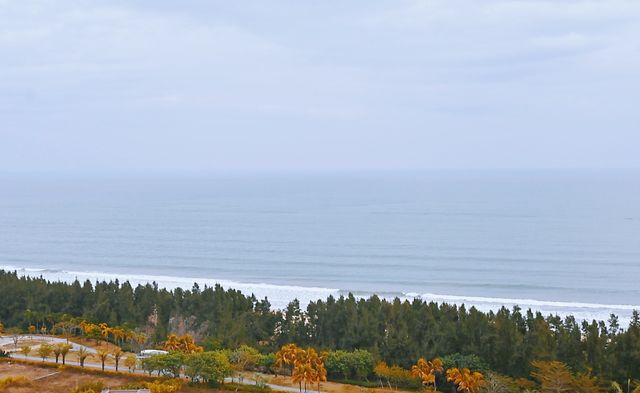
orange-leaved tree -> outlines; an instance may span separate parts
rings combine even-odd
[[[100,359],[102,367],[102,371],[104,371],[105,367],[105,363],[108,358],[110,354],[108,350],[101,348],[100,348],[96,350],[96,356]]]
[[[103,338],[104,340],[108,340],[109,336],[110,335],[112,330],[111,327],[108,326],[108,324],[103,322],[98,325],[98,330]]]
[[[314,348],[303,349],[293,344],[289,344],[282,347],[276,354],[276,366],[281,367],[286,365],[291,367],[291,374],[293,381],[299,384],[300,393],[302,392],[303,382],[305,391],[307,390],[307,386],[316,383],[318,384],[318,391],[320,388],[320,383],[327,380],[327,372],[324,363],[328,354],[325,352],[318,354]]]
[[[166,341],[165,341],[163,349],[170,352],[180,352],[188,354],[203,352],[204,348],[200,346],[196,345],[195,341],[192,336],[188,335],[179,336],[172,334],[168,336]]]
[[[539,391],[542,393],[563,393],[572,391],[573,374],[567,365],[558,361],[534,361],[531,363],[535,370],[530,374],[540,383],[540,387]]]
[[[574,376],[572,383],[575,392],[580,393],[603,393],[605,390],[598,379],[591,375],[590,371],[587,372],[579,373]]]
[[[483,375],[479,372],[473,372],[466,368],[459,369],[457,368],[449,368],[446,373],[447,381],[454,383],[457,387],[457,391],[462,391],[468,393],[478,393],[483,384],[484,380]]]
[[[434,388],[436,388],[436,373],[439,373],[443,371],[443,364],[440,358],[436,358],[430,361],[425,360],[424,358],[420,358],[416,364],[412,366],[411,370],[411,374],[415,377],[421,379],[423,385],[433,384]]]
[[[121,348],[117,347],[115,347],[112,351],[112,353],[111,353],[114,359],[115,363],[115,370],[117,373],[119,366],[119,364],[120,360],[124,353]]]

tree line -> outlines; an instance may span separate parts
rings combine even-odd
[[[99,327],[90,334],[101,335],[100,322],[110,326],[122,340],[118,344],[151,346],[162,343],[176,329],[193,335],[206,352],[248,345],[263,354],[275,353],[289,343],[334,353],[323,360],[328,364],[344,355],[374,367],[382,362],[390,369],[395,366],[409,371],[419,358],[429,359],[440,358],[447,368],[471,369],[483,372],[492,371],[515,378],[528,377],[535,371],[534,361],[559,361],[576,373],[585,373],[621,383],[640,378],[640,315],[635,311],[628,327],[621,327],[613,314],[608,321],[578,321],[572,317],[547,316],[528,310],[504,308],[486,313],[471,307],[434,303],[416,299],[412,301],[388,300],[373,296],[367,299],[358,299],[351,295],[311,302],[303,309],[298,301],[292,301],[285,310],[272,310],[268,301],[217,286],[200,288],[167,290],[152,284],[133,286],[126,282],[51,282],[41,278],[20,277],[16,272],[0,271],[0,321],[7,327],[53,331],[64,321],[81,320]],[[349,365],[349,371],[328,369],[330,377],[345,379],[365,379],[362,365]],[[371,357],[350,355],[363,350]]]

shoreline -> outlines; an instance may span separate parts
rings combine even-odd
[[[257,299],[267,298],[273,309],[285,309],[292,300],[297,299],[304,310],[311,301],[325,300],[330,296],[337,298],[353,294],[356,299],[372,297],[376,292],[351,291],[333,288],[243,282],[220,279],[158,275],[126,274],[72,271],[23,267],[12,265],[0,265],[0,270],[15,272],[21,277],[43,278],[49,281],[58,281],[70,283],[77,279],[81,284],[87,280],[93,283],[97,281],[113,281],[117,280],[121,283],[128,281],[133,287],[155,282],[159,287],[171,290],[178,288],[190,290],[196,282],[201,287],[219,285],[226,289],[236,289],[247,295],[253,294]],[[606,322],[612,313],[618,317],[621,326],[626,326],[630,321],[633,310],[640,310],[640,305],[536,300],[537,299],[472,296],[410,292],[378,294],[380,298],[391,300],[398,298],[402,301],[410,301],[417,299],[428,302],[462,305],[468,308],[473,307],[483,312],[495,311],[504,306],[509,309],[518,306],[523,313],[530,309],[534,312],[541,312],[544,316],[557,315],[562,318],[572,316],[579,321],[601,320]]]

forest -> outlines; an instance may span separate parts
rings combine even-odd
[[[372,366],[410,368],[420,359],[440,358],[452,366],[487,372],[494,372],[515,378],[532,376],[541,361],[560,361],[574,372],[624,384],[630,379],[640,379],[640,315],[635,311],[629,326],[620,326],[614,314],[606,321],[578,321],[572,317],[563,318],[515,308],[485,313],[463,305],[439,304],[416,299],[412,301],[388,300],[375,296],[365,299],[348,296],[311,302],[303,309],[298,301],[292,301],[285,310],[272,310],[269,301],[218,286],[200,288],[167,290],[152,284],[133,286],[128,282],[51,282],[41,278],[20,277],[17,273],[0,270],[0,322],[4,329],[51,331],[62,323],[101,323],[138,334],[144,347],[159,347],[170,334],[190,335],[207,351],[250,346],[266,356],[291,343],[304,347],[313,347],[329,353],[328,368],[330,373],[341,374],[339,366],[331,368],[331,364],[340,364],[341,355],[369,359],[370,367],[362,371],[354,370],[333,377],[344,379],[366,379],[374,373]]]

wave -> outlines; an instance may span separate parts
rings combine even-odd
[[[56,280],[66,282],[81,281],[113,281],[117,279],[121,282],[128,281],[133,285],[152,283],[157,283],[161,288],[174,289],[178,288],[189,289],[196,283],[200,286],[214,287],[217,283],[226,289],[235,289],[247,294],[253,294],[258,298],[267,298],[274,308],[283,309],[296,297],[302,305],[316,300],[325,298],[331,295],[336,296],[340,295],[340,290],[332,288],[272,284],[266,283],[252,283],[210,278],[138,274],[116,273],[85,271],[72,271],[53,269],[27,268],[9,265],[0,265],[0,270],[15,271],[24,276],[37,277],[41,276],[48,280]]]
[[[640,305],[630,305],[608,304],[555,301],[549,301],[521,298],[499,298],[470,296],[444,295],[429,293],[422,294],[412,292],[403,294],[407,297],[420,298],[427,300],[436,299],[447,302],[458,303],[484,303],[510,305],[517,305],[523,308],[527,306],[538,307],[579,308],[584,309],[612,309],[633,311],[634,310],[640,310]]]
[[[387,299],[399,298],[405,300],[420,299],[424,301],[472,306],[483,312],[495,311],[504,306],[510,308],[514,306],[541,312],[545,315],[573,316],[578,320],[607,320],[612,313],[618,315],[621,325],[628,324],[633,310],[640,310],[640,305],[620,304],[607,304],[541,300],[522,298],[513,298],[470,296],[412,292],[377,292],[351,291],[347,289],[262,283],[241,282],[231,280],[195,277],[100,272],[90,271],[70,271],[59,269],[33,268],[8,265],[0,265],[0,270],[15,271],[24,276],[42,277],[48,280],[70,282],[77,281],[128,281],[133,285],[152,283],[167,289],[190,289],[195,282],[200,286],[214,286],[218,284],[227,289],[233,288],[247,294],[252,294],[261,299],[266,297],[274,309],[284,309],[294,299],[298,299],[302,307],[311,302],[331,296],[338,297],[352,292],[356,298],[365,298],[374,294]]]

